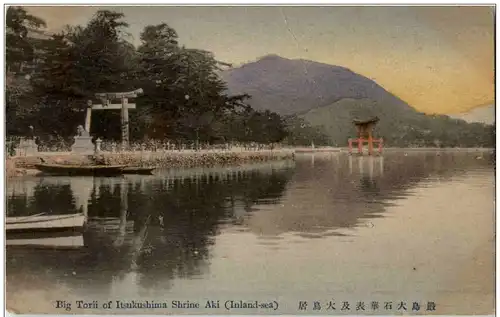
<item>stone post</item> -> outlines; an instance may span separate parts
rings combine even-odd
[[[128,103],[128,99],[126,98],[122,98],[121,101],[122,107],[121,111],[122,111],[121,115],[122,133],[122,150],[125,151],[128,149],[129,143],[129,122],[128,109],[127,107]]]
[[[97,154],[101,153],[101,147],[102,141],[99,137],[97,140],[96,138],[95,145],[95,154]]]
[[[88,108],[86,110],[85,128],[85,132],[86,131],[90,134],[91,123],[92,105],[92,100],[88,100],[87,104]]]

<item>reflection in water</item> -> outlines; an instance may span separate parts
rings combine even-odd
[[[314,154],[318,157],[323,156],[322,160],[316,159],[314,167],[299,158],[296,163],[296,168],[288,190],[283,200],[286,204],[275,207],[272,214],[259,213],[248,220],[250,228],[256,233],[278,235],[286,232],[307,233],[328,233],[335,229],[351,229],[361,224],[366,224],[369,219],[382,216],[386,206],[391,205],[407,195],[406,191],[417,183],[424,182],[430,178],[434,181],[441,181],[462,174],[471,167],[488,166],[488,162],[476,160],[474,156],[458,155],[437,156],[433,152],[413,154],[406,156],[386,156],[390,163],[384,162],[384,157],[355,157],[339,154]],[[447,162],[439,167],[433,164],[436,159]],[[340,164],[331,164],[337,160]]]
[[[383,157],[353,157],[340,153],[304,155],[297,157],[295,162],[227,169],[194,169],[163,171],[157,175],[148,176],[130,175],[118,178],[69,178],[49,177],[9,182],[7,189],[7,215],[12,216],[35,214],[45,212],[63,214],[83,210],[88,216],[88,225],[84,236],[85,250],[71,253],[54,251],[49,256],[45,254],[7,250],[7,280],[27,288],[37,283],[24,283],[33,277],[66,285],[74,292],[106,296],[110,294],[125,296],[132,294],[159,296],[175,284],[209,278],[211,263],[224,260],[217,251],[217,237],[229,233],[239,236],[250,234],[259,237],[259,247],[277,249],[300,239],[344,239],[349,236],[355,237],[359,226],[370,226],[371,219],[384,217],[387,208],[410,196],[416,185],[423,188],[437,182],[445,182],[476,170],[488,170],[492,168],[490,161],[465,154],[442,154],[430,153],[411,153],[406,156],[397,153],[387,154]]]
[[[194,170],[190,171],[166,172],[157,176],[127,176],[122,178],[62,177],[44,177],[35,182],[16,183],[8,194],[9,199],[7,215],[31,215],[45,212],[48,205],[53,213],[71,213],[83,209],[89,218],[84,238],[87,252],[74,253],[69,257],[60,251],[57,256],[45,257],[31,268],[34,272],[49,269],[53,274],[68,275],[66,268],[79,274],[66,276],[65,281],[75,287],[83,283],[89,283],[94,289],[107,288],[114,281],[130,278],[128,272],[137,272],[137,284],[149,287],[159,284],[166,285],[175,277],[188,278],[200,275],[207,271],[209,248],[222,225],[236,225],[253,210],[254,204],[274,204],[278,202],[293,171],[288,163],[262,169],[210,170],[205,172]],[[9,271],[18,269],[18,257],[14,260],[15,264]]]
[[[384,166],[384,156],[371,156],[367,157],[361,156],[348,156],[349,175],[353,175],[353,161],[358,161],[358,170],[361,175],[363,175],[367,164],[369,179],[373,179],[375,171],[380,175],[378,176],[383,176]],[[335,155],[337,163],[341,160],[339,159],[340,155]]]

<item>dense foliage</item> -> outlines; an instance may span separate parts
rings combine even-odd
[[[7,63],[10,67],[7,91],[7,134],[22,135],[28,132],[27,127],[31,125],[42,138],[72,138],[78,125],[83,124],[88,100],[94,99],[94,93],[128,91],[142,88],[144,93],[134,101],[138,107],[130,112],[130,135],[132,140],[163,139],[217,143],[234,141],[268,143],[281,142],[289,133],[282,117],[270,111],[255,111],[245,102],[251,97],[245,94],[229,96],[225,82],[218,76],[223,67],[229,65],[216,60],[211,52],[179,46],[177,32],[165,23],[145,27],[140,36],[141,44],[137,48],[127,41],[126,23],[123,14],[105,10],[97,12],[85,27],[68,27],[62,32],[43,40],[35,40],[27,35],[29,30],[34,31],[45,25],[43,21],[26,13],[22,7],[9,7],[7,27],[11,35],[7,41]],[[120,111],[93,111],[92,118],[91,135],[105,139],[120,140]]]

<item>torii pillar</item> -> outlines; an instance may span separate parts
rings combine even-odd
[[[380,118],[376,117],[371,119],[363,121],[359,120],[352,120],[357,129],[358,135],[357,139],[348,139],[349,153],[352,154],[352,149],[353,143],[357,143],[358,147],[358,154],[361,155],[363,154],[363,146],[366,139],[368,146],[368,151],[369,155],[373,155],[373,147],[374,143],[378,143],[378,150],[379,154],[382,153],[383,143],[383,139],[381,138],[379,139],[373,138],[373,130],[374,126],[378,123],[379,119]]]
[[[129,121],[128,110],[137,108],[135,104],[128,104],[128,98],[135,98],[139,95],[143,93],[143,89],[138,89],[133,91],[127,92],[103,93],[96,93],[95,96],[96,98],[101,100],[102,104],[92,105],[92,101],[88,100],[87,116],[86,114],[85,127],[86,131],[89,132],[91,124],[91,114],[92,110],[106,110],[121,109],[121,119],[122,141],[122,145],[123,149],[128,148],[129,144]],[[122,103],[118,104],[111,104],[109,101],[113,99],[120,99]]]

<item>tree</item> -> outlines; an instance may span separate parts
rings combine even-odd
[[[64,31],[54,36],[50,42],[44,55],[43,61],[40,66],[42,70],[33,79],[36,94],[41,97],[43,104],[42,108],[54,114],[51,119],[54,121],[57,132],[66,136],[72,135],[77,125],[84,120],[84,110],[89,99],[93,99],[94,94],[98,92],[121,91],[133,90],[135,81],[135,48],[124,39],[125,34],[123,29],[128,25],[123,20],[123,14],[104,10],[97,12],[89,23],[84,27],[69,27]],[[112,113],[107,111],[93,116],[93,125],[91,129],[100,135],[112,138],[120,138],[120,126],[119,111]]]
[[[148,135],[152,134],[158,137],[172,137],[186,139],[206,141],[214,141],[223,137],[217,134],[223,131],[221,127],[230,112],[244,106],[244,100],[249,96],[226,96],[226,85],[219,77],[217,73],[220,69],[221,62],[216,61],[212,53],[202,50],[185,48],[178,45],[177,33],[165,23],[154,26],[147,26],[141,34],[141,45],[138,49],[139,57],[139,67],[138,76],[145,93],[141,100],[144,106],[141,111],[141,116],[148,121]]]
[[[11,89],[8,93],[8,112],[11,117],[25,116],[25,121],[35,126],[37,132],[71,138],[74,134],[77,125],[83,123],[88,100],[93,98],[95,93],[125,91],[142,88],[145,94],[135,101],[137,109],[130,114],[132,139],[153,138],[215,143],[229,140],[266,143],[280,142],[286,136],[285,125],[282,117],[270,111],[254,111],[247,103],[249,94],[228,95],[226,83],[218,76],[223,67],[229,64],[216,60],[212,53],[204,50],[187,48],[179,45],[177,32],[165,23],[145,27],[141,35],[141,44],[137,49],[127,41],[126,24],[123,14],[101,9],[85,26],[70,26],[42,43],[43,47],[37,54],[36,72],[25,84],[16,83],[17,90]],[[91,131],[93,136],[110,139],[120,139],[120,111],[93,112]],[[22,93],[36,99],[29,107],[21,108],[14,101]],[[13,17],[23,16],[36,21],[34,17],[24,14],[22,10],[10,12]],[[21,23],[11,23],[18,34],[22,34]]]
[[[34,48],[28,36],[29,31],[34,31],[46,26],[45,21],[38,17],[28,14],[24,8],[13,6],[7,8],[6,17],[6,63],[8,72],[21,72],[24,64],[31,62],[34,57]]]
[[[12,134],[21,135],[27,132],[26,128],[35,110],[33,107],[34,99],[31,95],[32,89],[28,76],[22,72],[23,67],[33,62],[35,49],[33,44],[28,35],[30,30],[37,30],[46,25],[43,20],[35,16],[28,14],[23,8],[11,6],[7,8],[6,19],[6,67],[7,71],[6,78],[6,122],[7,134],[12,135]]]

